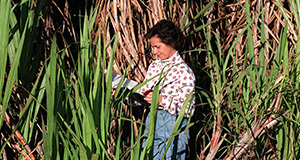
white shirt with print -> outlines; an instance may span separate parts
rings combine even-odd
[[[158,109],[163,109],[174,115],[178,115],[185,100],[187,99],[188,95],[194,93],[195,79],[194,73],[182,59],[177,51],[171,58],[164,60],[159,59],[151,63],[149,67],[144,81],[148,80],[152,78],[157,75],[161,74],[163,72],[160,84],[160,88],[162,99]],[[144,92],[148,90],[153,90],[155,85],[159,82],[159,75],[153,79],[141,88],[141,91]],[[195,104],[195,97],[191,101],[190,99],[185,112],[185,117],[189,117],[193,115],[194,111],[193,105]]]

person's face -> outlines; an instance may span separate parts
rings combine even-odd
[[[170,46],[160,41],[162,40],[156,35],[156,36],[151,37],[150,40],[151,45],[152,49],[152,53],[155,54],[162,60],[168,59],[173,56],[176,52],[176,50]]]

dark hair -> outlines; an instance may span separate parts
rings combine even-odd
[[[179,28],[172,22],[167,20],[161,20],[153,26],[145,36],[148,39],[157,35],[162,41],[164,43],[170,46],[176,50],[178,51],[182,51],[184,44],[185,40],[184,40],[185,38],[183,34]]]

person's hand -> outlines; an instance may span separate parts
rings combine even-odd
[[[152,98],[153,90],[148,90],[143,93],[145,97],[144,96],[144,100],[148,102],[150,105],[151,103]],[[162,100],[162,98],[160,94],[159,96],[158,103],[160,104]]]

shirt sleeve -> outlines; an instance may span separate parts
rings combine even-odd
[[[146,81],[150,79],[156,75],[159,70],[157,66],[157,62],[154,61],[154,62],[149,65],[144,81]],[[142,93],[143,93],[148,90],[153,88],[154,86],[157,82],[158,81],[157,78],[152,79],[150,82],[147,83],[143,86],[141,88]]]

